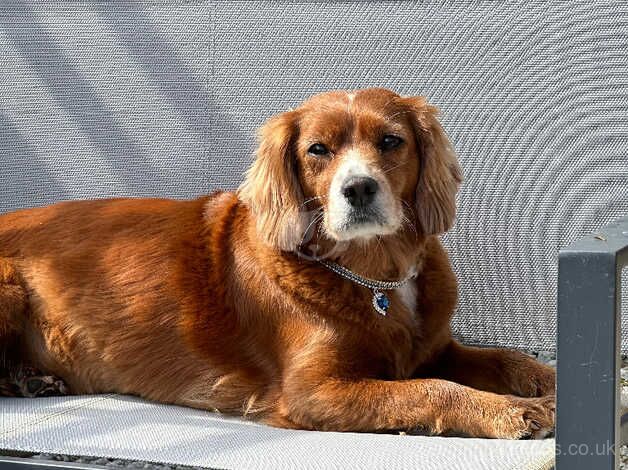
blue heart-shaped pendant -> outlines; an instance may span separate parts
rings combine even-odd
[[[390,301],[388,297],[383,293],[378,291],[374,291],[373,300],[373,305],[376,311],[381,315],[386,316],[388,309],[390,305]]]

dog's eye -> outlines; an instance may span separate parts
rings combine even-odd
[[[324,156],[329,154],[329,149],[328,151],[327,147],[322,144],[318,143],[311,145],[308,150],[308,153],[315,156]]]
[[[400,137],[393,135],[385,135],[380,142],[380,146],[381,150],[385,151],[394,149],[401,145],[403,141]]]

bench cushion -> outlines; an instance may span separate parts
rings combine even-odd
[[[109,394],[109,395],[38,398],[0,398],[0,449],[115,458],[181,465],[188,465],[229,469],[346,469],[350,468],[423,469],[511,469],[541,470],[552,468],[554,460],[554,439],[518,441],[383,434],[317,432],[279,429],[195,409],[156,404],[132,397]]]

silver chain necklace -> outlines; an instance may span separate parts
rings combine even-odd
[[[390,305],[390,298],[382,291],[395,289],[403,287],[408,281],[416,276],[416,272],[411,272],[405,279],[398,281],[387,281],[375,280],[363,277],[336,263],[330,261],[319,259],[318,262],[333,272],[350,281],[372,290],[373,294],[372,303],[374,308],[380,315],[385,316]]]

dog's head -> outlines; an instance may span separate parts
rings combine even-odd
[[[367,89],[355,92],[330,92],[314,96],[296,109],[273,117],[260,130],[257,157],[239,191],[240,198],[250,207],[256,217],[258,233],[266,242],[280,249],[291,251],[298,247],[309,227],[318,226],[326,237],[334,242],[394,235],[406,224],[412,224],[418,233],[423,236],[445,232],[451,225],[455,215],[455,195],[461,180],[461,171],[452,148],[437,118],[437,110],[422,97],[402,97],[386,89]]]

